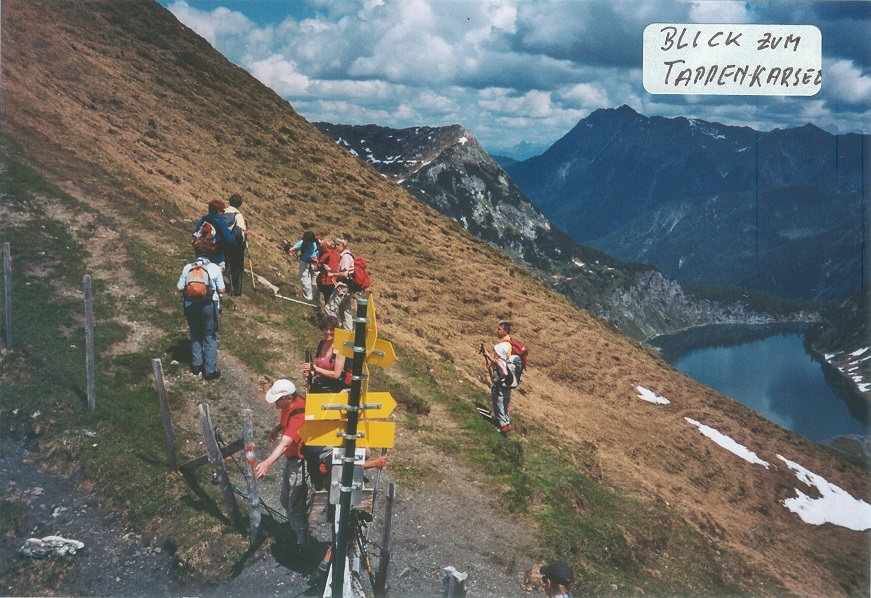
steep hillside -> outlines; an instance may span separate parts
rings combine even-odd
[[[813,126],[767,132],[684,118],[646,117],[624,106],[591,113],[543,154],[506,168],[518,185],[553,222],[559,222],[571,237],[621,259],[654,264],[670,277],[686,284],[750,287],[788,297],[812,299],[840,298],[860,289],[862,269],[862,214],[867,185],[862,173],[867,169],[867,135],[832,135]]]
[[[370,259],[380,334],[396,344],[400,362],[374,380],[402,397],[392,469],[410,493],[402,509],[422,516],[397,516],[395,548],[414,560],[395,587],[437,575],[445,559],[475,551],[483,562],[475,577],[494,580],[487,595],[508,595],[496,582],[514,579],[522,550],[515,545],[507,549],[516,559],[478,543],[479,535],[499,544],[532,535],[527,557],[563,556],[575,565],[583,592],[604,593],[613,582],[624,594],[868,595],[868,534],[841,526],[807,524],[783,504],[800,491],[816,497],[820,488],[800,480],[778,455],[817,473],[855,497],[870,500],[867,472],[694,382],[558,293],[340,148],[294,112],[290,104],[230,63],[153,1],[6,0],[2,10],[3,156],[6,173],[40,182],[4,193],[2,233],[28,248],[16,261],[31,288],[53,283],[24,310],[38,314],[46,301],[65,301],[59,342],[33,343],[4,357],[2,419],[29,427],[34,411],[52,414],[39,429],[42,459],[66,455],[89,476],[80,486],[120,511],[154,488],[137,486],[133,476],[161,459],[157,406],[149,407],[145,345],[167,361],[185,354],[184,328],[173,286],[186,258],[189,231],[209,200],[240,192],[252,227],[252,267],[291,294],[296,287],[279,242],[308,228],[350,237],[353,249]],[[259,398],[273,379],[298,372],[301,347],[316,337],[311,314],[274,299],[261,286],[225,307],[220,356],[229,375],[209,386],[176,378],[171,391],[185,457],[197,456],[197,401],[210,401],[216,418],[230,422],[243,404],[256,409],[258,429],[266,430],[274,417]],[[70,303],[80,303],[62,270],[78,275],[86,268],[105,289],[112,312],[100,325],[117,337],[101,354],[101,372],[126,391],[109,391],[93,423],[105,437],[70,447],[70,412],[56,412],[61,397],[81,403],[60,364],[79,326]],[[532,349],[532,365],[512,403],[518,437],[506,443],[490,429],[475,428],[474,397],[486,398],[477,346],[491,339],[498,318],[512,318],[518,336]],[[179,500],[136,526],[163,534],[166,544],[178,547],[183,518],[216,522],[190,554],[220,563],[234,537],[207,503],[164,472],[151,485]],[[770,466],[749,463],[703,437],[685,418],[711,426],[753,451]],[[640,386],[670,400],[667,406],[639,400]],[[432,397],[431,409],[413,409],[418,397]],[[74,264],[51,238],[64,239]],[[117,449],[95,461],[94,454],[108,445]],[[126,405],[132,412],[124,417],[112,415]],[[44,312],[45,325],[59,316]]]

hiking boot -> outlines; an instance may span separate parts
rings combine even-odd
[[[190,366],[190,371],[192,375],[197,376],[203,373],[203,366]]]
[[[206,380],[215,380],[219,378],[220,378],[221,374],[220,370],[216,370],[213,372],[204,373],[203,378]]]
[[[328,569],[323,567],[319,565],[312,574],[308,578],[306,583],[310,586],[320,588],[325,587],[326,582],[328,577]]]

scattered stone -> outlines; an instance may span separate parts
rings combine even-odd
[[[34,558],[46,558],[50,556],[61,556],[74,555],[79,550],[84,549],[84,544],[76,540],[68,539],[58,536],[47,536],[43,538],[31,538],[27,539],[25,545],[18,551],[24,556]]]

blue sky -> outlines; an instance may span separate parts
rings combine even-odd
[[[523,141],[545,149],[593,111],[627,104],[645,116],[685,116],[767,131],[812,123],[832,133],[871,131],[871,2],[761,2],[645,0],[160,0],[178,19],[210,42],[218,51],[275,90],[308,120],[347,124],[375,124],[397,128],[462,124],[492,153],[504,153]],[[822,91],[809,97],[660,95],[649,94],[642,85],[642,33],[650,23],[753,23],[814,25],[823,32]]]

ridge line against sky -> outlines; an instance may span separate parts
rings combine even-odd
[[[628,105],[645,116],[686,117],[767,131],[813,124],[832,133],[871,133],[871,2],[839,1],[810,2],[785,0],[762,2],[647,0],[310,0],[158,0],[182,22],[210,42],[214,48],[289,101],[295,110],[311,122],[323,121],[338,124],[374,124],[394,128],[459,124],[470,130],[490,153],[542,152],[594,110]],[[823,88],[811,97],[653,95],[642,84],[642,34],[647,24],[664,23],[753,23],[814,25],[821,30],[823,41]]]

